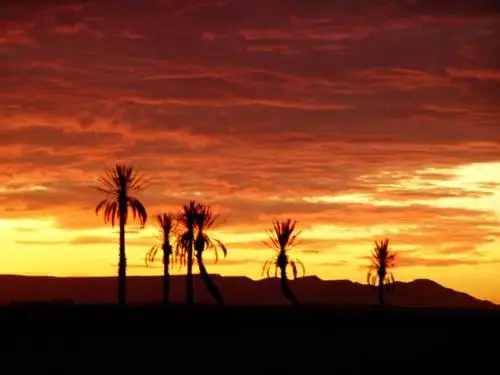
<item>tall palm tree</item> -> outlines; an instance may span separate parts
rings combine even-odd
[[[176,258],[174,253],[172,244],[175,221],[173,215],[169,213],[163,213],[156,216],[156,218],[159,228],[161,241],[161,245],[155,245],[146,253],[146,265],[152,264],[160,250],[162,254],[163,268],[163,304],[165,305],[169,303],[170,281],[170,275],[169,268],[170,264],[175,263]]]
[[[129,194],[141,191],[145,188],[143,176],[137,173],[132,166],[122,164],[118,164],[113,168],[107,170],[104,175],[98,178],[101,185],[97,189],[108,196],[98,204],[95,211],[97,216],[103,210],[104,219],[105,223],[111,222],[113,228],[117,219],[119,222],[119,253],[118,276],[118,301],[119,305],[126,305],[126,269],[127,263],[125,249],[125,227],[127,223],[130,209],[133,215],[133,220],[138,219],[142,229],[144,228],[148,217],[147,212],[143,204],[135,197]]]
[[[206,285],[207,289],[219,305],[223,306],[224,302],[221,294],[217,286],[208,273],[203,260],[204,251],[208,249],[214,251],[215,255],[215,262],[217,262],[219,258],[218,252],[221,251],[224,257],[227,255],[227,248],[220,240],[208,234],[208,233],[214,226],[219,216],[218,214],[214,214],[209,206],[199,204],[195,219],[197,232],[194,247],[196,260],[198,264],[200,275],[200,277]]]
[[[394,276],[389,270],[395,266],[396,253],[391,250],[389,246],[389,239],[385,239],[378,242],[375,241],[375,246],[372,252],[371,259],[372,263],[369,268],[367,276],[367,283],[378,289],[378,297],[380,305],[384,307],[385,301],[385,286],[392,288],[394,288],[395,282]]]
[[[193,249],[195,240],[196,218],[199,208],[199,204],[194,201],[191,201],[187,204],[183,205],[180,213],[178,214],[177,221],[182,228],[177,241],[177,254],[178,252],[182,263],[186,263],[187,267],[186,288],[186,299],[188,305],[192,305],[194,301],[193,281],[192,268],[194,259],[193,254],[194,253]]]
[[[263,264],[262,275],[267,273],[267,277],[271,277],[271,272],[274,267],[274,275],[276,278],[279,268],[281,275],[281,287],[283,295],[296,307],[300,307],[300,304],[295,295],[292,291],[289,285],[287,273],[288,266],[290,265],[294,279],[297,278],[299,267],[302,271],[302,274],[305,275],[305,268],[303,263],[297,258],[293,259],[289,256],[289,253],[296,243],[297,237],[301,234],[296,229],[296,222],[290,219],[283,221],[274,221],[272,230],[268,230],[269,242],[265,243],[276,252]]]

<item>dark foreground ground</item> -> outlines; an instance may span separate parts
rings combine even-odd
[[[242,368],[295,368],[304,367],[308,369],[330,367],[347,369],[345,373],[361,371],[366,368],[374,370],[382,366],[391,373],[405,374],[409,371],[396,371],[400,363],[411,364],[412,369],[442,366],[446,369],[461,369],[468,361],[476,368],[493,366],[498,369],[500,362],[498,350],[500,311],[387,309],[383,313],[374,307],[358,308],[329,308],[309,307],[300,312],[287,308],[245,307],[228,307],[221,309],[212,306],[189,308],[182,306],[167,308],[156,306],[132,306],[125,308],[114,306],[81,306],[71,307],[35,306],[3,307],[0,311],[1,355],[20,356],[25,359],[42,355],[45,364],[61,365],[61,360],[79,356],[78,366],[100,364],[104,360],[120,366],[134,361],[167,366],[202,365],[212,369],[234,369],[235,363]]]

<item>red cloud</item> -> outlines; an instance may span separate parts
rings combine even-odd
[[[125,30],[120,33],[120,35],[121,37],[127,39],[134,39],[132,40],[144,39],[144,35],[137,33]]]
[[[375,68],[371,69],[363,70],[357,73],[360,79],[367,82],[367,84],[390,88],[405,90],[411,90],[425,88],[437,88],[445,86],[450,86],[451,82],[445,77],[435,74],[431,74],[425,71],[421,70],[394,68]]]
[[[97,174],[116,161],[130,161],[156,181],[143,198],[152,213],[174,208],[191,197],[212,203],[225,217],[223,228],[239,233],[264,232],[274,217],[296,217],[306,231],[320,224],[337,225],[339,239],[307,238],[304,249],[342,258],[342,252],[372,241],[371,227],[387,228],[396,243],[432,252],[422,256],[428,264],[459,253],[470,259],[479,259],[475,249],[487,245],[498,233],[494,228],[497,218],[468,204],[461,207],[436,207],[437,199],[489,199],[497,183],[493,174],[462,188],[434,186],[432,181],[453,182],[457,176],[421,170],[500,161],[498,91],[500,64],[495,48],[500,28],[490,2],[450,3],[448,13],[431,1],[395,4],[387,1],[338,2],[202,1],[123,1],[127,4],[97,1],[69,7],[23,3],[0,10],[0,82],[4,88],[0,93],[0,164],[5,175],[0,182],[0,207],[5,218],[54,216],[58,226],[72,231],[100,227],[104,224],[94,215],[93,206],[100,198],[92,188]],[[314,203],[303,198],[353,195],[373,197],[367,202]],[[80,235],[73,242],[98,244],[103,238]],[[412,176],[421,175],[421,186],[409,186],[404,184]],[[318,263],[336,262],[318,254]],[[252,240],[240,247],[247,250],[256,245]],[[33,184],[46,188],[30,190]]]
[[[15,22],[9,21],[4,22],[0,21],[0,44],[16,44],[28,46],[33,46],[35,43],[34,37],[33,39],[30,34],[33,27],[33,23],[26,23],[18,21]]]
[[[452,68],[448,68],[447,73],[454,77],[463,78],[470,78],[482,80],[489,80],[500,81],[500,69],[484,69],[478,68],[474,69]]]

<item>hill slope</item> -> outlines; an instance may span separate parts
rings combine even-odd
[[[4,305],[13,302],[64,300],[71,300],[77,303],[115,303],[117,282],[115,277],[78,278],[62,278],[31,276],[19,276],[1,275],[0,280],[0,304]],[[387,294],[387,302],[392,305],[411,307],[487,308],[497,306],[490,302],[477,299],[469,295],[446,288],[430,280],[417,280],[407,283],[397,282],[395,293]],[[346,280],[322,280],[313,276],[299,279],[289,282],[302,303],[307,304],[332,305],[371,305],[376,303],[376,293],[368,286]],[[214,280],[219,286],[228,304],[239,305],[282,305],[287,303],[280,291],[279,281],[275,279],[267,279],[255,281],[245,277],[225,277],[213,275]],[[149,303],[161,300],[161,277],[128,277],[128,294],[130,303]],[[184,286],[185,276],[172,276],[171,301],[184,302]],[[196,301],[200,303],[213,303],[197,275],[195,275],[195,289]]]

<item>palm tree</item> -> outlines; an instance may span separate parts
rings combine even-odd
[[[119,222],[119,253],[118,276],[118,301],[119,305],[126,305],[126,265],[127,267],[125,248],[125,227],[127,224],[129,210],[132,212],[134,220],[138,219],[142,228],[144,228],[148,217],[146,209],[140,201],[129,193],[142,191],[145,187],[143,176],[138,174],[132,167],[127,165],[118,164],[113,168],[107,170],[104,175],[98,178],[101,185],[97,189],[106,194],[106,198],[98,204],[95,211],[97,216],[102,209],[105,223],[111,222],[113,228],[117,218]]]
[[[180,256],[181,262],[186,263],[187,267],[186,290],[186,298],[188,306],[194,304],[193,277],[192,273],[193,259],[193,248],[195,239],[196,219],[197,213],[198,215],[199,204],[194,201],[191,201],[187,204],[183,205],[181,212],[178,214],[177,221],[181,226],[182,230],[177,241],[177,252]]]
[[[172,240],[175,222],[172,214],[166,213],[156,215],[156,218],[159,228],[161,239],[161,245],[155,245],[146,253],[146,265],[148,266],[154,262],[155,258],[160,250],[162,251],[163,271],[163,304],[165,305],[169,303],[170,281],[169,265],[175,262],[176,258],[173,252]]]
[[[209,275],[204,264],[203,257],[204,251],[208,249],[214,251],[215,255],[215,262],[217,262],[219,258],[218,252],[221,251],[224,257],[227,255],[227,248],[220,240],[209,235],[208,231],[213,228],[216,221],[219,215],[212,212],[210,207],[205,205],[199,204],[195,220],[197,233],[194,246],[196,260],[198,264],[200,275],[200,277],[206,285],[207,289],[219,305],[223,306],[224,302],[221,294],[217,286]]]
[[[371,257],[372,263],[369,268],[367,276],[367,283],[378,289],[378,297],[380,305],[384,307],[385,301],[385,286],[394,288],[395,282],[394,276],[389,270],[395,266],[396,253],[389,248],[389,238],[378,242],[375,241],[375,246]]]
[[[289,251],[293,248],[300,233],[295,230],[296,222],[290,219],[283,221],[274,221],[272,230],[268,230],[268,234],[270,242],[265,243],[274,250],[275,254],[263,264],[262,274],[267,273],[267,277],[271,277],[271,271],[274,267],[274,277],[277,277],[278,268],[281,273],[281,287],[283,295],[296,307],[300,307],[300,304],[291,289],[288,282],[287,271],[289,265],[291,266],[293,277],[297,279],[298,269],[300,267],[304,276],[305,268],[302,262],[298,259],[292,259],[289,255]]]

